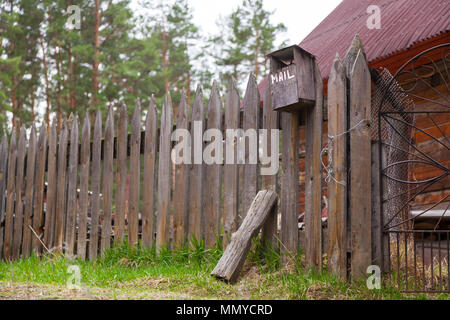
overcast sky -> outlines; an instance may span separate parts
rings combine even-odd
[[[276,46],[284,40],[288,40],[288,44],[297,44],[311,32],[342,0],[264,0],[264,5],[266,10],[275,11],[272,22],[274,24],[282,22],[287,28],[287,32],[280,35],[276,42]],[[242,2],[242,0],[187,0],[193,10],[194,18],[194,23],[199,26],[204,34],[215,34],[218,30],[216,22],[220,15],[226,16]],[[139,0],[132,0],[132,8],[139,11]]]
[[[265,0],[264,3],[266,10],[275,11],[272,23],[275,24],[282,22],[287,28],[287,32],[281,35],[277,40],[277,44],[287,39],[289,44],[297,44],[311,32],[342,0]],[[213,31],[217,31],[216,20],[219,15],[226,16],[242,2],[242,0],[188,0],[194,11],[194,22],[201,27],[204,32]]]

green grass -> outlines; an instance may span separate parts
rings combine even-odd
[[[0,298],[9,296],[2,293],[1,283],[14,287],[14,284],[29,283],[36,285],[49,285],[64,289],[70,275],[68,269],[68,265],[78,265],[81,270],[81,285],[86,288],[101,288],[103,294],[108,298],[132,299],[137,298],[167,297],[201,299],[409,299],[450,299],[448,294],[434,295],[407,295],[386,284],[379,290],[368,290],[364,282],[348,284],[329,274],[325,270],[319,273],[305,270],[302,266],[302,256],[288,268],[280,269],[280,257],[277,251],[269,249],[264,252],[256,240],[237,284],[228,284],[210,277],[210,273],[223,252],[218,248],[207,250],[199,243],[195,244],[194,249],[184,248],[174,251],[162,249],[158,256],[154,250],[131,248],[124,244],[106,251],[104,257],[93,262],[87,261],[71,260],[62,256],[56,257],[32,257],[12,262],[0,262]]]

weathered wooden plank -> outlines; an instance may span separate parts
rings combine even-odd
[[[171,179],[171,169],[172,165],[171,158],[171,139],[173,119],[172,116],[172,103],[170,95],[167,93],[162,111],[161,120],[160,140],[159,149],[159,160],[158,183],[158,208],[156,238],[156,246],[158,251],[163,246],[167,246],[169,238],[169,225],[170,203]]]
[[[124,104],[120,109],[118,122],[117,145],[117,155],[116,190],[116,208],[114,224],[114,240],[121,243],[124,239],[125,229],[125,218],[127,209],[126,206],[127,172],[127,148],[128,126],[128,119],[126,106]]]
[[[5,214],[6,216],[5,207],[5,192],[7,185],[7,180],[8,158],[8,153],[9,149],[8,146],[8,142],[6,134],[4,134],[1,141],[0,150],[0,260],[3,256],[3,246],[4,234]]]
[[[350,128],[354,128],[350,133],[350,181],[351,185],[350,196],[351,230],[352,243],[351,258],[351,276],[352,280],[361,279],[365,277],[366,268],[371,264],[371,172],[371,159],[370,120],[371,96],[371,84],[370,75],[367,63],[361,50],[358,54],[350,76]]]
[[[282,256],[282,264],[286,265],[294,262],[297,254],[298,240],[298,183],[299,157],[298,153],[299,147],[299,113],[285,113],[284,111],[281,115],[282,139],[282,167],[281,190],[281,215],[280,248]]]
[[[16,162],[17,152],[17,136],[16,131],[17,130],[13,129],[10,139],[8,159],[8,170],[7,185],[6,206],[5,225],[4,232],[3,255],[5,259],[11,259],[12,250],[13,232],[13,213],[14,215],[15,179]]]
[[[223,220],[224,220],[223,237],[224,249],[230,241],[232,233],[237,230],[238,220],[239,201],[238,192],[239,173],[238,168],[237,155],[238,137],[233,137],[230,135],[226,137],[225,160],[223,181],[224,179],[224,203]],[[231,79],[225,103],[225,130],[234,130],[239,128],[240,116],[240,103],[239,94],[233,80]]]
[[[65,237],[67,244],[66,253],[70,258],[74,253],[76,234],[75,235],[76,224],[77,202],[78,169],[78,147],[79,137],[78,118],[76,115],[72,122],[70,137],[69,164],[67,180],[68,178],[67,201],[67,215],[66,222]]]
[[[275,157],[279,160],[279,154],[278,139],[275,138],[276,144],[272,146],[272,141],[273,137],[278,137],[274,130],[278,130],[278,121],[279,113],[272,110],[272,99],[270,83],[269,80],[264,94],[263,109],[263,128],[267,130],[266,140],[267,138],[266,146],[267,152],[265,156],[272,157],[272,148],[276,153]],[[271,248],[275,248],[277,244],[277,214],[273,214],[268,217],[262,229],[262,244],[265,245],[270,244]],[[264,174],[263,176],[264,169],[261,169],[263,189],[267,190],[271,190],[277,193],[278,185],[278,165],[276,168],[276,173],[272,174]],[[269,165],[276,166],[273,164],[269,163]]]
[[[346,128],[347,115],[346,78],[344,68],[337,54],[331,69],[328,84],[328,133],[329,137],[328,144],[328,156],[332,178],[328,182],[328,252],[328,261],[329,271],[339,275],[343,281],[347,279],[347,229],[346,225],[347,207],[347,191],[346,187],[347,179],[347,135],[345,134]]]
[[[43,241],[47,248],[51,248],[53,245],[55,237],[56,202],[57,196],[56,194],[57,190],[57,150],[58,146],[57,141],[57,133],[56,128],[57,124],[57,120],[55,119],[52,124],[49,132],[48,145],[47,177],[46,211],[44,226],[44,237]]]
[[[43,235],[44,230],[43,229],[44,225],[43,220],[43,209],[45,189],[45,175],[46,167],[47,145],[47,130],[45,124],[43,124],[40,129],[38,141],[38,145],[37,149],[35,171],[35,186],[33,204],[33,229],[39,237],[39,240],[33,233],[32,240],[32,250],[35,254],[39,254],[41,252],[42,248],[41,240]]]
[[[191,135],[191,140],[194,144],[193,149],[191,171],[189,182],[190,193],[189,212],[189,234],[190,240],[195,239],[199,242],[203,236],[203,230],[202,226],[203,222],[203,214],[202,201],[203,185],[204,169],[202,157],[199,158],[198,155],[202,155],[203,149],[203,143],[197,145],[196,141],[199,140],[199,135],[203,140],[204,116],[204,107],[203,96],[201,88],[197,87],[194,99],[192,114]]]
[[[67,143],[68,135],[67,122],[64,118],[62,128],[59,134],[58,152],[57,187],[56,195],[55,230],[54,248],[61,253],[63,249],[64,233],[66,210],[66,183],[67,161]]]
[[[190,141],[182,141],[181,143],[186,147],[181,152],[176,149],[175,154],[175,179],[174,194],[177,196],[173,198],[174,206],[174,244],[175,248],[181,248],[185,242],[187,237],[187,219],[189,195],[189,185],[190,161],[182,161],[186,158],[190,160],[191,156],[191,145]],[[180,104],[178,108],[177,121],[176,128],[182,130],[189,130],[189,108],[184,91],[181,98]],[[181,140],[185,138],[175,137],[171,137]],[[182,154],[188,150],[188,154]]]
[[[30,133],[30,137],[28,146],[26,168],[26,182],[24,204],[24,215],[22,247],[22,256],[27,257],[31,254],[31,250],[32,232],[29,226],[32,226],[33,204],[34,179],[35,175],[36,149],[36,131],[34,126],[33,126]],[[46,231],[44,227],[44,235]]]
[[[253,138],[246,138],[245,146],[245,162],[243,170],[243,183],[245,187],[243,191],[243,206],[242,219],[244,218],[258,190],[258,167],[257,163],[258,159],[258,136],[259,122],[260,100],[259,92],[255,76],[250,74],[243,102],[243,128],[246,134],[251,132],[247,130],[255,130]]]
[[[100,195],[101,181],[100,183],[101,175],[101,150],[102,128],[102,115],[100,110],[98,109],[94,125],[92,163],[91,176],[92,193],[91,200],[91,220],[89,244],[89,259],[93,260],[97,258],[99,241],[99,219]]]
[[[222,140],[213,140],[213,138],[206,133],[205,140],[210,142],[205,146],[204,155],[204,159],[206,166],[206,172],[205,186],[203,198],[204,199],[205,223],[205,246],[210,249],[216,245],[220,230],[220,226],[219,222],[221,219],[220,215],[221,201],[221,170],[223,159],[223,144]],[[220,95],[218,91],[215,81],[212,87],[210,99],[208,105],[208,116],[207,125],[208,133],[212,133],[221,134],[222,130],[222,104]]]
[[[235,282],[237,279],[251,246],[251,240],[255,237],[270,214],[274,214],[274,206],[276,207],[277,201],[277,197],[276,193],[270,190],[261,190],[254,199],[240,227],[232,236],[231,240],[224,253],[211,274],[212,275],[219,279],[231,282]]]
[[[86,257],[87,224],[89,201],[89,197],[88,193],[89,189],[89,180],[90,158],[90,120],[89,114],[86,114],[83,123],[81,139],[80,164],[80,182],[79,205],[78,223],[77,246],[77,257],[84,260]]]
[[[306,110],[306,168],[305,191],[305,215],[306,247],[305,254],[306,266],[320,271],[322,267],[322,204],[322,170],[321,161],[322,139],[323,100],[323,82],[316,60],[314,66],[316,94],[316,103],[314,107]]]
[[[101,255],[103,258],[104,251],[110,247],[111,243],[111,225],[112,215],[113,169],[114,134],[114,126],[112,108],[109,108],[107,119],[105,124],[104,145],[103,190],[103,212],[101,224],[101,240],[100,247]]]
[[[17,152],[15,192],[16,194],[15,200],[14,221],[13,241],[12,246],[12,259],[18,259],[20,255],[21,249],[23,222],[23,211],[24,207],[22,193],[23,195],[24,178],[26,147],[27,142],[26,135],[26,130],[24,124],[20,129]]]
[[[4,241],[3,254],[5,259],[10,259],[12,252],[13,230],[14,199],[15,197],[15,172],[16,168],[17,148],[17,136],[16,131],[14,128],[10,139],[8,161],[7,195],[6,196],[6,213],[5,220],[4,237]]]
[[[350,127],[349,119],[350,109],[350,82],[351,72],[355,62],[358,52],[361,51],[365,55],[363,46],[359,35],[355,35],[350,46],[347,51],[343,61],[344,69],[346,75],[347,91],[347,114],[346,129],[348,130]],[[352,187],[350,181],[350,174],[347,174],[347,214],[346,218],[347,230],[347,251],[348,255],[351,255],[351,238],[351,224],[350,199],[351,189]],[[347,143],[347,155],[350,151],[350,139],[348,134]],[[348,154],[347,159],[347,167],[350,171],[350,157]]]
[[[372,265],[379,265],[382,269],[383,263],[383,224],[382,226],[383,220],[381,216],[380,204],[381,200],[380,193],[380,166],[379,145],[379,141],[372,141],[371,148],[371,218],[371,235],[372,257]]]
[[[150,248],[154,241],[154,229],[155,207],[156,164],[157,148],[156,150],[157,140],[157,136],[158,122],[156,106],[152,96],[149,106],[145,122],[145,134],[144,161],[143,199],[142,222],[142,245],[145,247]]]
[[[139,213],[139,203],[140,181],[140,142],[141,112],[139,103],[136,103],[132,119],[131,127],[130,148],[130,180],[129,195],[128,228],[128,239],[129,245],[133,247],[137,246],[138,241]]]

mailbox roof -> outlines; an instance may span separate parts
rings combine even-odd
[[[383,66],[394,72],[405,62],[417,53],[426,49],[422,44],[427,42],[428,48],[438,44],[436,38],[441,43],[450,41],[450,12],[448,0],[344,0],[298,45],[316,56],[322,77],[326,80],[337,51],[342,59],[356,34],[360,35],[370,66],[375,67]],[[368,17],[367,8],[371,5],[377,5],[381,12],[381,29],[368,29],[367,24]],[[263,79],[259,86],[262,98],[267,79]],[[410,52],[412,56],[406,54],[400,60],[399,55]],[[410,49],[414,48],[422,49],[415,53]]]

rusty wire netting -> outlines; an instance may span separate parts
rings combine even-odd
[[[371,121],[371,139],[377,141],[381,138],[386,153],[384,161],[385,174],[391,178],[384,180],[384,190],[383,199],[385,200],[384,207],[390,209],[384,211],[384,221],[390,221],[394,224],[398,224],[401,221],[407,219],[409,212],[409,207],[405,204],[409,196],[409,185],[402,182],[407,180],[408,176],[408,160],[410,156],[409,147],[412,137],[411,127],[407,123],[414,123],[414,115],[409,113],[403,112],[414,109],[414,104],[398,83],[387,69],[383,69],[382,72],[377,75],[375,92],[372,96]],[[381,112],[395,112],[390,116],[402,121],[380,121],[381,125],[380,133],[378,130],[378,115],[381,107]],[[408,227],[406,224],[402,227]]]

